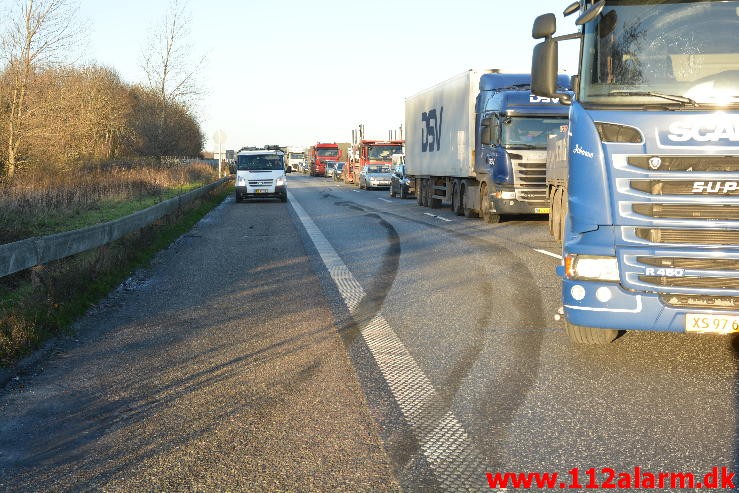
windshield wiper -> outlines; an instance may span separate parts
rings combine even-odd
[[[505,147],[507,149],[535,149],[540,147],[535,145],[524,143],[514,143],[512,144],[506,144]]]
[[[614,90],[613,90],[608,93],[611,95],[636,96],[647,96],[656,97],[692,106],[700,106],[695,100],[684,96],[667,94],[651,91]]]

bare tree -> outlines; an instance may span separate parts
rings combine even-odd
[[[77,8],[70,0],[18,0],[14,13],[2,38],[2,53],[6,60],[6,70],[10,83],[9,111],[7,124],[6,173],[10,179],[14,176],[20,159],[19,152],[28,131],[28,116],[30,112],[28,93],[36,72],[40,66],[55,64],[62,60],[77,37],[78,31],[75,20]]]
[[[150,36],[149,42],[143,54],[143,62],[142,67],[145,72],[149,88],[158,93],[165,104],[175,102],[190,106],[201,96],[202,91],[198,78],[198,74],[204,64],[205,56],[194,58],[192,46],[190,41],[191,29],[191,18],[188,11],[186,0],[171,0],[166,14],[161,25],[154,29]]]

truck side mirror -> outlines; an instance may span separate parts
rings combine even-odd
[[[538,96],[549,98],[558,98],[562,104],[570,105],[572,101],[569,94],[561,93],[557,93],[558,47],[558,42],[550,38],[545,40],[534,47],[532,59],[532,66],[531,71],[532,77],[531,92]]]
[[[532,37],[535,39],[549,39],[556,31],[556,15],[549,13],[538,16],[535,20],[532,31]]]

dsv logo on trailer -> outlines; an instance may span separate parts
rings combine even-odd
[[[443,112],[443,107],[441,107],[437,118],[437,112],[435,108],[427,112],[423,112],[421,118],[423,124],[421,132],[421,136],[422,152],[430,152],[439,151],[441,146],[441,131]]]

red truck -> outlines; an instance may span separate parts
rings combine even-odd
[[[337,143],[318,143],[310,149],[310,176],[325,176],[326,172],[325,161],[339,161],[341,157],[341,152]]]
[[[392,166],[392,154],[402,154],[404,141],[402,140],[361,140],[358,145],[353,161],[345,166],[346,171],[344,176],[347,183],[351,182],[358,186],[359,184],[359,175],[363,166],[373,164]]]

